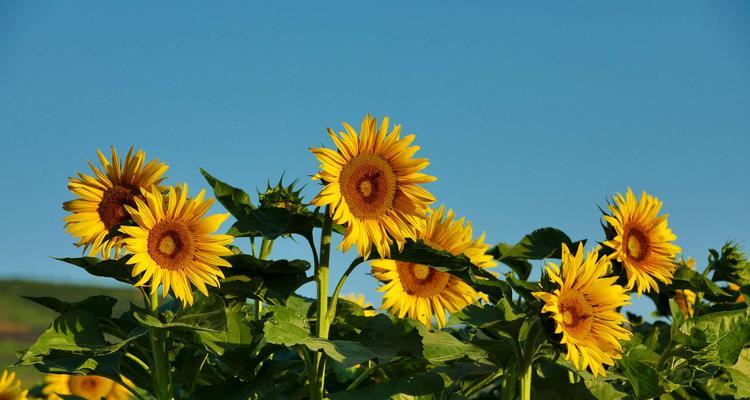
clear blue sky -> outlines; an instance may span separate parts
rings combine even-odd
[[[324,130],[346,120],[357,125],[365,113],[388,115],[416,137],[422,155],[433,162],[427,171],[440,179],[428,187],[438,199],[472,221],[493,242],[514,242],[534,228],[555,225],[577,238],[602,239],[596,205],[616,191],[645,189],[663,199],[679,244],[703,266],[707,247],[718,247],[727,239],[750,242],[748,155],[750,148],[750,2],[555,2],[499,6],[496,2],[380,2],[370,8],[359,2],[315,3],[228,2],[209,8],[205,2],[66,2],[0,1],[0,178],[2,182],[0,240],[0,275],[71,281],[91,281],[87,275],[47,257],[80,255],[63,229],[61,203],[70,198],[65,179],[85,167],[97,148],[137,146],[170,164],[170,183],[186,181],[196,190],[204,186],[198,166],[233,184],[252,189],[280,176],[308,178],[318,166],[307,147],[330,143]],[[363,291],[377,305],[376,282],[362,270],[343,291]],[[304,257],[304,248],[278,244],[275,256]],[[335,257],[339,274],[354,254]],[[309,184],[308,196],[317,190],[316,184]]]

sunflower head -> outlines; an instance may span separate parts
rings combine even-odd
[[[544,302],[542,312],[550,315],[555,324],[555,333],[562,335],[561,343],[567,346],[567,358],[577,368],[582,370],[589,368],[594,376],[607,374],[603,365],[614,365],[614,359],[621,358],[621,346],[618,340],[627,340],[631,336],[630,332],[621,326],[625,318],[616,309],[629,303],[629,297],[623,287],[615,284],[617,278],[604,276],[609,272],[610,262],[607,257],[599,257],[597,248],[584,257],[583,245],[579,244],[576,254],[572,254],[564,243],[562,250],[562,269],[554,263],[548,263],[546,270],[549,278],[557,287],[551,292],[534,292],[533,295]]]
[[[47,400],[61,400],[63,395],[74,395],[89,400],[126,400],[131,398],[130,392],[123,386],[107,378],[92,375],[80,376],[59,375],[49,374],[45,376],[45,385],[41,392],[47,396]],[[128,380],[122,376],[123,381]]]
[[[681,251],[680,247],[672,243],[677,238],[667,225],[667,214],[658,215],[663,202],[643,191],[639,201],[634,195],[632,189],[628,188],[626,195],[617,194],[614,198],[614,204],[608,205],[611,215],[605,215],[604,220],[611,226],[613,233],[604,244],[613,250],[611,257],[621,264],[627,276],[627,289],[635,288],[639,294],[653,290],[659,293],[659,282],[669,284],[676,268],[675,257]]]
[[[439,329],[446,323],[446,312],[455,313],[479,299],[486,299],[485,295],[477,291],[457,277],[426,265],[384,259],[372,261],[372,274],[384,284],[377,290],[384,292],[382,308],[401,318],[408,316],[430,327],[434,315]],[[447,251],[454,255],[464,254],[476,265],[483,268],[495,266],[495,261],[486,252],[489,247],[484,241],[484,233],[478,238],[474,239],[471,224],[462,218],[455,220],[453,210],[444,211],[446,207],[442,206],[430,212],[425,226],[417,232],[417,238],[435,249]]]
[[[213,234],[227,218],[229,214],[204,215],[213,203],[212,199],[204,199],[204,189],[195,198],[187,199],[188,188],[186,184],[180,187],[170,187],[167,197],[163,195],[157,186],[143,192],[144,199],[137,198],[135,207],[125,206],[138,226],[126,226],[120,228],[123,233],[130,236],[125,239],[126,249],[134,255],[126,262],[134,265],[133,276],[142,275],[136,285],[140,286],[150,282],[152,294],[162,284],[164,297],[171,290],[175,297],[188,304],[192,304],[194,300],[192,286],[196,287],[203,295],[208,295],[206,285],[219,286],[219,278],[225,277],[219,267],[228,267],[232,266],[221,256],[232,255],[231,250],[227,247],[233,240],[232,236],[220,234]]]
[[[410,145],[415,135],[400,137],[401,126],[397,124],[389,133],[389,121],[386,116],[379,126],[376,120],[368,115],[364,118],[359,132],[344,122],[345,132],[334,133],[330,128],[328,133],[338,149],[316,148],[310,149],[321,164],[321,170],[312,178],[321,180],[324,186],[321,192],[313,199],[312,204],[318,206],[328,206],[334,221],[346,227],[346,233],[340,247],[345,251],[355,244],[362,256],[368,259],[373,245],[381,257],[390,256],[390,245],[395,242],[400,249],[408,238],[415,238],[417,230],[424,225],[425,216],[434,197],[419,184],[431,182],[436,178],[419,172],[428,165],[427,159],[412,157],[420,147]]]
[[[111,152],[111,159],[107,159],[101,151],[97,151],[101,165],[101,169],[89,162],[93,175],[78,173],[77,177],[70,177],[68,188],[77,198],[64,203],[62,208],[72,213],[64,218],[66,231],[79,240],[75,244],[88,250],[88,256],[96,256],[100,254],[104,258],[109,258],[114,251],[115,258],[120,255],[123,245],[122,236],[118,234],[117,227],[131,219],[124,207],[135,205],[135,199],[141,196],[141,190],[161,183],[168,166],[155,159],[145,164],[146,155],[141,149],[134,153],[132,146],[122,163],[113,146]]]
[[[371,317],[377,315],[377,311],[374,310],[372,304],[366,301],[364,294],[357,294],[351,293],[346,295],[340,296],[340,298],[354,303],[358,305],[363,308],[364,316]]]
[[[296,213],[303,213],[307,211],[306,206],[302,199],[302,188],[296,189],[297,179],[287,186],[283,184],[283,176],[276,185],[272,187],[269,183],[265,192],[258,192],[260,208],[283,208]]]
[[[26,400],[27,398],[28,390],[22,389],[22,385],[20,380],[16,379],[15,373],[4,370],[0,376],[0,400]]]

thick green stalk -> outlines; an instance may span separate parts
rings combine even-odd
[[[330,214],[330,207],[326,207],[320,242],[320,260],[315,271],[315,279],[317,286],[317,337],[327,339],[329,331],[328,314],[328,279],[332,233],[332,218]],[[320,400],[324,399],[324,394],[326,358],[321,351],[316,354],[314,365],[315,371],[314,384],[311,390],[311,398],[314,400]]]
[[[337,305],[339,296],[344,284],[348,277],[358,265],[359,265],[365,260],[361,257],[357,257],[350,265],[348,269],[344,273],[337,284],[334,290],[328,310],[326,323],[329,327],[332,322],[335,317]]]
[[[262,241],[261,249],[260,254],[260,260],[266,260],[270,256],[273,246],[273,240],[264,237]],[[255,300],[255,319],[259,321],[262,311],[263,305],[260,300]]]
[[[521,375],[519,383],[520,391],[520,400],[530,400],[531,398],[532,369],[532,364],[528,364],[521,372]]]
[[[153,359],[153,368],[154,373],[152,376],[155,394],[158,400],[172,400],[170,380],[169,361],[165,349],[164,336],[158,328],[151,327],[149,330],[149,336]],[[158,307],[159,307],[158,291],[154,290],[151,294],[149,304],[151,315],[158,319],[159,315]]]

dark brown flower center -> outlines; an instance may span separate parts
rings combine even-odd
[[[450,274],[435,269],[425,265],[419,264],[400,262],[396,262],[400,281],[404,290],[407,294],[422,297],[430,297],[438,295],[444,291],[450,280]]]
[[[191,231],[181,222],[174,220],[163,220],[153,227],[149,233],[148,242],[148,251],[153,260],[161,267],[171,270],[177,270],[183,267],[184,263],[192,259],[194,248],[194,244]]]
[[[343,168],[339,178],[342,194],[351,212],[358,218],[377,218],[383,215],[392,207],[396,191],[396,177],[390,164],[380,156],[372,154],[362,154],[351,159]]]
[[[627,229],[623,239],[628,257],[635,261],[640,261],[646,258],[649,253],[650,245],[648,238],[643,232],[636,228]]]
[[[563,325],[566,331],[576,338],[580,339],[588,336],[591,330],[594,318],[594,312],[593,308],[586,299],[580,292],[572,291],[562,292],[558,300],[558,307],[563,320]]]
[[[115,185],[105,191],[97,210],[101,220],[104,224],[106,229],[110,230],[130,218],[128,213],[124,206],[128,205],[134,208],[135,204],[135,196],[139,195],[138,188]]]

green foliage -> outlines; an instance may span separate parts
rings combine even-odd
[[[724,282],[743,286],[742,293],[749,294],[750,266],[738,245],[726,244],[721,251],[710,250],[708,269],[697,272],[681,264],[660,294],[649,294],[664,318],[650,321],[629,313],[627,327],[633,334],[602,378],[579,370],[565,358],[567,348],[556,322],[541,312],[542,305],[533,292],[554,290],[554,285],[543,273],[540,282],[529,281],[537,261],[560,258],[563,244],[573,250],[585,241],[575,242],[561,230],[548,227],[533,231],[514,244],[500,243],[487,252],[512,270],[502,278],[473,264],[469,257],[430,247],[429,242],[408,240],[401,246],[393,245],[390,258],[399,262],[425,265],[463,280],[487,298],[452,313],[446,327],[440,330],[409,319],[379,313],[374,316],[355,303],[327,296],[328,248],[317,247],[315,231],[331,224],[331,218],[319,209],[310,209],[295,186],[280,183],[258,194],[257,208],[246,191],[232,186],[200,170],[218,200],[235,218],[228,233],[238,238],[251,238],[250,255],[235,247],[218,288],[208,288],[208,295],[196,293],[193,305],[149,296],[150,288],[142,288],[143,303],[132,298],[120,305],[115,297],[99,296],[63,300],[43,293],[24,293],[29,301],[58,314],[51,323],[20,355],[16,365],[36,367],[39,371],[79,375],[93,374],[115,379],[128,378],[144,398],[213,399],[320,398],[321,393],[332,399],[478,399],[501,398],[590,399],[707,399],[750,398],[750,316],[747,303],[736,303],[738,295],[725,288]],[[132,267],[127,256],[113,261],[87,257],[58,259],[98,276],[133,285]],[[272,241],[293,238],[301,235],[312,248],[309,260],[271,258]],[[695,292],[694,313],[686,314],[672,298],[678,289]],[[302,297],[295,292],[307,282],[317,282],[320,294],[315,300]],[[261,252],[256,254],[255,239],[262,239]],[[360,259],[351,264],[344,277],[360,264]],[[318,243],[330,240],[325,231]]]

